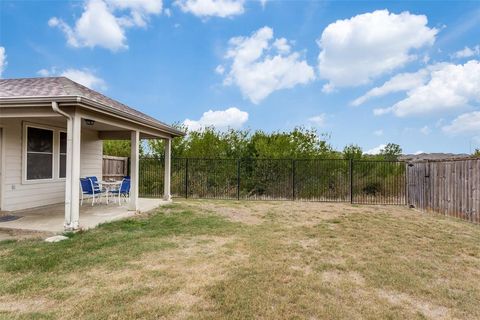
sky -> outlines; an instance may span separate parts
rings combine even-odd
[[[0,0],[0,78],[65,76],[167,123],[183,123],[193,131],[212,125],[222,130],[229,128],[274,131],[290,130],[298,126],[317,129],[319,133],[328,133],[332,147],[341,151],[346,144],[358,144],[365,152],[376,153],[387,143],[399,143],[405,153],[436,152],[469,153],[480,146],[480,1],[359,1],[163,0],[14,1]]]

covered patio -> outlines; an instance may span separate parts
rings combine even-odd
[[[65,230],[63,225],[65,217],[63,204],[56,204],[30,209],[10,212],[9,215],[19,219],[0,223],[0,229],[6,229],[23,230],[47,232],[55,234],[61,233]],[[80,207],[80,213],[81,219],[79,227],[84,230],[96,227],[100,224],[134,216],[137,213],[142,213],[150,211],[169,202],[162,199],[154,199],[140,198],[137,203],[138,207],[136,211],[129,210],[128,204],[119,205],[114,203],[106,204],[104,202],[94,206],[87,203]]]
[[[54,231],[73,230],[81,228],[90,228],[100,223],[121,217],[128,216],[140,211],[148,211],[161,204],[170,202],[171,148],[172,139],[184,133],[149,116],[66,78],[0,79],[0,211],[7,212],[12,215],[20,214],[22,218],[18,220],[0,224],[0,228],[15,227],[19,228]],[[103,181],[102,163],[103,140],[129,140],[131,145],[130,156],[128,203],[120,205],[116,204],[90,206],[88,200],[80,207],[81,191],[80,178],[94,176]],[[139,158],[142,139],[160,139],[164,141],[165,168],[164,173],[164,193],[162,201],[145,199],[139,199]]]

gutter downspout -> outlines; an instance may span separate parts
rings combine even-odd
[[[51,101],[52,109],[55,113],[59,114],[67,119],[67,141],[66,164],[66,170],[65,193],[65,219],[64,226],[65,230],[71,230],[75,227],[72,222],[71,210],[72,182],[72,176],[71,172],[72,166],[72,157],[73,143],[72,136],[73,132],[72,128],[73,122],[71,116],[65,112],[59,109],[58,103],[55,101]]]

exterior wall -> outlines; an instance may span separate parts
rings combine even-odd
[[[50,181],[40,182],[32,182],[22,183],[22,170],[23,122],[48,126],[66,129],[66,121],[60,122],[43,118],[21,119],[15,118],[0,122],[0,124],[3,128],[3,139],[5,156],[3,186],[3,201],[1,209],[6,211],[19,210],[63,202],[65,190],[65,179],[58,179]],[[102,175],[102,141],[98,139],[98,132],[82,128],[81,161],[81,176],[97,175],[100,179]]]
[[[98,139],[98,131],[88,130],[82,128],[81,147],[81,162],[80,173],[81,177],[90,176],[96,176],[100,179],[102,179],[103,153],[103,141]]]

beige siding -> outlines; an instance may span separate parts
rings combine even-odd
[[[56,128],[65,128],[67,122],[50,121],[46,119],[13,119],[8,119],[8,121],[2,121],[4,141],[5,145],[5,168],[3,191],[3,199],[2,210],[18,210],[57,203],[64,202],[65,181],[58,179],[51,181],[36,183],[22,183],[22,149],[23,121],[35,124],[49,125],[53,123]],[[102,141],[98,140],[98,133],[95,131],[82,130],[82,138],[81,151],[82,155],[81,164],[81,176],[95,175],[101,178],[102,172]]]
[[[98,139],[98,132],[96,131],[82,129],[81,152],[81,177],[90,176],[97,176],[100,180],[102,177],[102,169],[103,161],[102,157],[103,147],[103,142]]]

